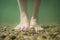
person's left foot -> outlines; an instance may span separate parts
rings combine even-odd
[[[35,32],[39,32],[43,30],[44,30],[39,24],[38,26],[37,20],[33,18],[32,17],[30,24],[30,28],[34,27],[35,31]]]

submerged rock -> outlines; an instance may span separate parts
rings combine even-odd
[[[4,38],[3,39],[7,36],[3,34],[4,35],[0,35],[0,38]]]
[[[16,36],[10,36],[11,39],[16,39]]]

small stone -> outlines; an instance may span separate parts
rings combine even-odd
[[[37,40],[43,40],[43,39],[40,35],[39,37],[38,35]]]
[[[11,39],[15,39],[17,37],[15,36],[10,36]]]
[[[46,39],[47,37],[46,36],[42,36],[42,38]]]
[[[5,35],[1,35],[0,38],[5,38],[7,36]]]

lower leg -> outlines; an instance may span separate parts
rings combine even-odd
[[[27,0],[17,0],[20,11],[20,24],[15,27],[15,29],[19,30],[17,29],[21,30],[24,30],[25,28],[25,31],[28,26],[29,28],[29,21],[27,15]]]
[[[36,24],[38,20],[38,14],[40,3],[41,0],[32,0],[32,7],[33,5],[32,10],[32,14],[31,21],[31,25],[36,25]]]
[[[32,1],[33,6],[32,4],[33,8],[32,9],[32,15],[30,25],[30,27],[35,27],[36,26],[35,30],[36,28],[36,32],[38,30],[43,30],[43,28],[38,25],[38,14],[40,3],[41,0],[32,0],[33,2]]]

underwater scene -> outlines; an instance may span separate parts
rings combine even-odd
[[[60,40],[60,0],[0,0],[0,40]]]

